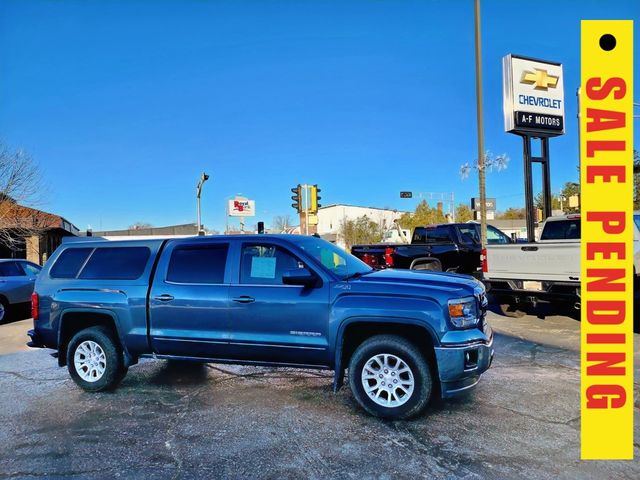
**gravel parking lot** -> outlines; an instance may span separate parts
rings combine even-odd
[[[95,479],[108,478],[499,478],[640,478],[640,382],[640,335],[635,335],[635,448],[636,460],[623,462],[579,461],[579,321],[564,317],[510,319],[490,313],[496,336],[496,360],[473,394],[449,402],[435,402],[424,416],[409,422],[385,422],[368,416],[355,405],[347,386],[336,396],[331,391],[331,374],[327,372],[145,361],[132,368],[120,388],[112,393],[91,394],[80,391],[46,350],[30,350],[24,345],[31,320],[0,325],[0,478],[71,477]]]

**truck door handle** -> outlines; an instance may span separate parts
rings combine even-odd
[[[525,247],[521,247],[521,250],[524,251],[537,251],[538,249],[538,247],[534,246],[527,246]]]
[[[155,300],[166,302],[166,301],[170,301],[174,299],[174,296],[167,294],[164,294],[154,297]]]
[[[239,303],[251,303],[255,301],[255,299],[251,297],[247,296],[239,296],[241,297],[237,297],[233,298],[233,301]]]

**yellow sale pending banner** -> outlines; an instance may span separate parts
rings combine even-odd
[[[581,216],[582,220],[581,271],[582,319],[581,330],[581,459],[633,459],[633,449],[633,246],[633,21],[587,21],[582,23],[581,44],[580,136],[581,160]]]

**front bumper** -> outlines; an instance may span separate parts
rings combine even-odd
[[[481,376],[490,366],[494,357],[493,340],[492,336],[488,342],[481,341],[458,345],[435,347],[435,351],[441,388],[442,398],[448,398],[464,392],[474,387],[479,381]]]

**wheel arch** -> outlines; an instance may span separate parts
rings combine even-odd
[[[410,265],[409,269],[414,270],[416,265],[420,265],[430,263],[436,263],[439,267],[441,272],[443,268],[442,262],[437,258],[433,257],[421,257],[413,260]]]
[[[411,341],[425,356],[434,370],[434,379],[438,378],[434,347],[439,344],[437,335],[426,322],[412,318],[386,317],[358,317],[344,320],[340,326],[338,333],[334,361],[334,382],[333,386],[334,392],[340,389],[344,381],[344,373],[352,355],[358,346],[368,338],[376,335],[387,334],[397,335]]]
[[[81,330],[97,326],[104,326],[108,328],[112,331],[124,354],[124,361],[126,366],[133,364],[134,360],[129,353],[124,342],[121,338],[116,315],[112,312],[107,310],[93,311],[95,310],[69,309],[61,313],[58,334],[58,362],[59,366],[65,366],[67,363],[67,346],[72,337]]]

